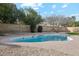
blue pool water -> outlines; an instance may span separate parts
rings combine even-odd
[[[38,42],[51,41],[66,41],[67,40],[67,36],[65,35],[37,35],[39,36],[34,36],[22,37],[17,38],[13,41],[18,42]]]

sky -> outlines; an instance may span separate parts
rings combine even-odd
[[[37,11],[38,13],[44,17],[54,15],[59,15],[72,16],[76,16],[77,21],[79,18],[79,3],[17,3],[16,5],[18,9],[28,7],[30,7]]]

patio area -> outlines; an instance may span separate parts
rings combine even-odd
[[[9,44],[11,43],[7,44],[1,44],[0,47],[0,51],[1,51],[0,55],[23,55],[21,56],[28,55],[30,56],[35,55],[42,55],[40,56],[47,55],[53,55],[60,56],[65,55],[74,56],[78,56],[79,54],[79,49],[78,51],[79,47],[79,36],[77,35],[72,36],[74,35],[69,36],[74,40],[68,41],[48,41],[44,42],[30,43],[25,42],[27,43],[19,43],[21,42],[17,43],[13,43]],[[6,43],[6,40],[14,37],[21,36],[19,37],[23,36],[36,35],[47,34],[45,33],[32,33],[34,34],[30,33],[26,33],[28,34],[18,34],[10,35],[2,37],[1,35],[0,39],[0,43],[1,41],[4,42],[5,41]],[[63,32],[62,34],[64,34]]]

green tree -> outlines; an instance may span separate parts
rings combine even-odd
[[[76,26],[75,21],[76,21],[76,17],[74,16],[72,16],[72,26]]]
[[[78,27],[79,25],[79,21],[75,21],[75,26]]]
[[[0,6],[0,20],[4,23],[15,23],[17,16],[17,9],[15,4],[9,3],[1,3]]]
[[[26,15],[25,19],[23,19],[23,22],[28,25],[30,25],[30,28],[31,32],[35,32],[36,26],[38,24],[43,21],[42,17],[34,10],[31,8],[25,8],[24,11]]]
[[[67,22],[68,20],[67,25],[67,26],[72,27],[76,26],[75,25],[76,17],[75,16],[71,16],[70,18],[69,16]]]
[[[24,19],[25,21],[26,17],[26,16],[23,9],[18,9],[17,12],[17,20],[18,18],[19,22],[23,22]]]

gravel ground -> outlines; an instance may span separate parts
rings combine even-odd
[[[74,56],[72,55],[77,56],[79,55],[79,36],[70,36],[74,39],[72,41],[62,42],[45,42],[41,43],[43,42],[39,43],[32,43],[31,44],[29,43],[24,44],[26,43],[19,44],[20,43],[16,44],[19,45],[17,44],[22,45],[20,46],[14,46],[16,45],[13,46],[8,45],[7,47],[7,45],[2,43],[4,40],[4,42],[10,38],[13,37],[17,36],[15,35],[13,36],[0,36],[0,56]],[[19,36],[21,36],[20,34]],[[27,36],[26,34],[25,36]],[[47,48],[49,49],[46,49]]]
[[[52,49],[52,50],[40,48],[32,47],[27,47],[29,46],[23,47],[14,47],[8,46],[6,47],[5,45],[4,47],[0,47],[0,56],[67,56],[69,55],[62,52],[56,51]]]

